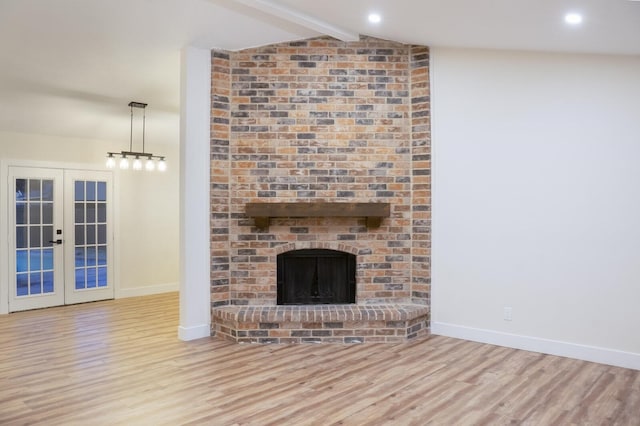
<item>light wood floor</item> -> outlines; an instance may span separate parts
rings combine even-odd
[[[42,424],[51,425],[165,425],[192,424],[223,425],[493,425],[512,424],[543,425],[640,425],[640,372],[580,361],[439,337],[408,344],[324,345],[239,345],[208,338],[183,343],[177,339],[177,294],[166,294],[19,313],[0,316],[0,425]]]

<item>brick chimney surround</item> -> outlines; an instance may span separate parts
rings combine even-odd
[[[238,342],[265,343],[314,343],[401,342],[429,335],[430,319],[431,172],[429,60],[429,48],[366,37],[352,43],[323,37],[237,51],[212,50],[211,127],[211,283],[212,335]],[[356,255],[356,304],[277,305],[277,255],[301,249],[329,249]]]

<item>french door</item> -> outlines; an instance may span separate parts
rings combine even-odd
[[[10,196],[9,209],[10,271],[9,311],[16,311],[114,298],[113,272],[112,189],[110,172],[84,171],[20,167],[9,167]]]

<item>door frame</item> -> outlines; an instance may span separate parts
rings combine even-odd
[[[79,163],[5,159],[0,159],[0,277],[0,314],[9,314],[9,285],[13,273],[9,269],[9,241],[8,237],[10,230],[7,216],[9,205],[9,167],[23,167],[42,168],[96,172],[113,171],[104,167]],[[113,197],[112,203],[113,221],[113,276],[114,294],[117,298],[120,283],[119,250],[120,233],[119,219],[119,205],[117,197]],[[112,173],[112,184],[113,192],[116,193],[119,186],[119,173]]]

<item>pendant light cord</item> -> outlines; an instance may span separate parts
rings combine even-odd
[[[133,107],[134,106],[130,105],[131,116],[130,135],[130,145],[129,150],[131,153],[132,149],[132,142],[133,124]]]
[[[142,152],[145,153],[145,126],[146,118],[146,114],[145,112],[146,108],[147,107],[143,108],[143,126],[142,145]]]

